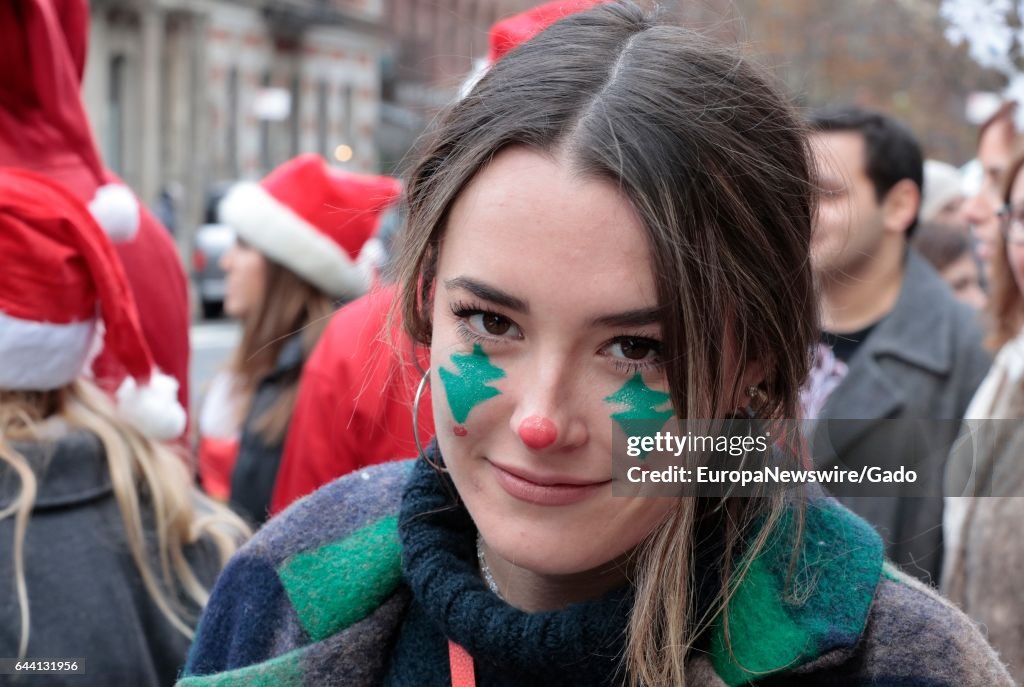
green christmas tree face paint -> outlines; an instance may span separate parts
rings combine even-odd
[[[499,390],[489,385],[492,381],[506,377],[504,370],[492,364],[479,342],[475,344],[471,354],[452,354],[451,361],[458,372],[452,372],[442,367],[438,371],[440,379],[444,387],[449,407],[456,422],[461,424],[465,422],[471,410],[479,404],[500,394]],[[465,436],[463,427],[463,433],[455,432],[459,436]]]
[[[627,408],[609,415],[611,419],[619,424],[626,436],[635,435],[641,426],[647,432],[648,426],[651,431],[657,431],[674,415],[670,394],[652,389],[645,384],[641,374],[637,373],[631,378],[617,391],[602,400]]]

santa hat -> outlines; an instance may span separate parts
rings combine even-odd
[[[142,335],[134,300],[113,246],[86,207],[64,187],[34,172],[11,168],[0,168],[0,389],[45,391],[60,388],[89,372],[88,368],[99,347],[113,356],[124,370],[124,378],[116,381],[118,409],[143,432],[156,439],[164,440],[178,437],[185,428],[185,410],[176,402],[177,381],[156,371],[150,351]]]
[[[9,66],[0,71],[0,165],[31,169],[61,182],[81,200],[89,205],[100,224],[114,241],[129,241],[138,233],[140,210],[137,199],[127,187],[110,179],[97,152],[79,91],[85,62],[88,27],[88,7],[85,0],[20,0],[0,2],[0,63]]]
[[[492,26],[489,33],[489,49],[488,60],[492,65],[509,52],[518,47],[558,21],[566,17],[593,8],[606,0],[555,0],[550,2],[534,7],[519,14],[499,21]]]
[[[371,238],[376,231],[382,211],[396,200],[400,192],[399,182],[391,177],[354,174],[330,168],[319,155],[305,154],[290,160],[273,171],[259,183],[245,182],[237,184],[229,191],[219,206],[220,220],[235,230],[240,238],[272,260],[291,270],[329,295],[352,300],[367,291],[383,254],[379,241]]]
[[[607,0],[554,0],[501,20],[492,25],[489,32],[489,52],[486,60],[480,59],[475,61],[472,71],[460,86],[458,98],[465,98],[494,63],[556,22],[568,16],[593,8]]]

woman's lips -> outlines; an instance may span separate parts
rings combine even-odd
[[[562,506],[577,503],[587,498],[609,483],[610,480],[595,482],[560,476],[548,476],[534,475],[516,468],[504,467],[488,460],[494,471],[496,481],[508,494],[517,499],[537,505],[550,506]]]

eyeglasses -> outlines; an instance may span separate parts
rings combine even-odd
[[[1005,241],[1010,244],[1017,245],[1024,245],[1024,206],[1015,206],[1010,203],[1006,203],[998,212],[998,216],[1000,220],[1000,230]]]

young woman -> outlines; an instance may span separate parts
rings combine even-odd
[[[1024,426],[1020,421],[1024,413],[1024,219],[1024,154],[1011,162],[1004,187],[1000,239],[995,245],[991,268],[991,294],[988,307],[991,331],[988,344],[997,352],[993,365],[967,409],[965,428],[970,441],[962,442],[952,455],[946,472],[946,507],[944,530],[947,554],[943,569],[942,590],[971,617],[987,628],[988,636],[1018,683],[1024,679],[1024,584],[1016,572],[1024,563],[1024,545],[1020,545],[1019,524],[1024,518],[1024,500],[1017,498],[1024,494]],[[985,498],[955,498],[959,494],[976,494]]]
[[[226,501],[256,524],[266,519],[304,363],[328,323],[337,301],[348,301],[367,290],[379,253],[373,238],[381,211],[398,197],[398,183],[391,178],[349,174],[330,169],[319,155],[302,155],[282,165],[259,184],[243,182],[230,191],[220,206],[222,220],[237,232],[238,242],[221,260],[227,275],[225,313],[242,321],[244,334],[227,371],[213,380],[200,415],[200,475],[209,494]]]
[[[224,571],[194,646],[181,686],[240,684],[255,680],[301,685],[696,685],[864,683],[1011,684],[999,662],[967,619],[934,595],[883,564],[881,542],[870,527],[831,500],[820,498],[691,498],[614,495],[612,428],[632,418],[712,418],[754,412],[766,418],[794,417],[815,331],[815,302],[808,258],[813,200],[805,139],[787,103],[745,61],[685,30],[657,24],[633,5],[611,5],[566,18],[499,61],[465,99],[451,108],[407,183],[409,217],[401,273],[403,322],[414,339],[429,347],[431,389],[437,440],[418,461],[371,468],[332,483],[276,518]]]
[[[184,661],[198,613],[217,574],[249,531],[227,508],[213,504],[195,489],[185,459],[140,432],[137,426],[168,439],[182,433],[186,419],[175,398],[177,383],[156,370],[140,328],[133,298],[113,246],[84,206],[62,186],[32,173],[5,168],[0,169],[0,562],[0,655],[11,658],[79,661],[78,674],[60,672],[41,678],[48,685],[96,684],[154,686],[172,685]],[[99,348],[128,375],[117,383],[118,408],[93,381],[90,370]]]

